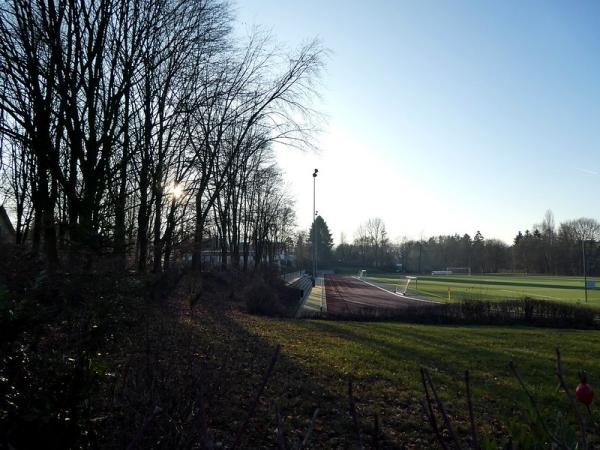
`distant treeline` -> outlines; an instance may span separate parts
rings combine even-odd
[[[518,231],[511,246],[499,239],[487,239],[478,231],[474,234],[436,236],[425,239],[392,242],[388,239],[384,223],[379,219],[371,219],[359,228],[352,243],[347,243],[342,235],[342,241],[333,251],[332,260],[336,265],[393,270],[414,273],[423,273],[453,267],[470,267],[473,273],[517,272],[543,274],[584,275],[584,249],[586,270],[587,275],[600,275],[600,251],[598,244],[600,237],[600,224],[596,219],[582,218],[566,221],[556,226],[552,212],[548,210],[542,222],[533,226],[531,230]]]

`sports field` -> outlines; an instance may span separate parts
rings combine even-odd
[[[424,419],[420,402],[424,395],[419,376],[419,367],[426,367],[431,370],[453,420],[457,421],[459,432],[465,435],[468,428],[462,376],[466,368],[471,371],[478,424],[487,433],[518,417],[526,422],[527,400],[507,366],[508,361],[514,361],[548,421],[553,421],[559,410],[572,414],[567,399],[558,389],[554,370],[554,348],[560,345],[570,386],[577,383],[577,371],[584,369],[597,386],[600,373],[600,360],[594,356],[600,352],[600,332],[519,327],[413,325],[400,323],[346,322],[315,320],[273,320],[248,316],[238,316],[239,325],[253,337],[257,336],[273,345],[282,344],[285,363],[293,367],[281,367],[275,373],[272,385],[288,389],[280,406],[284,411],[301,411],[300,416],[309,416],[313,404],[320,404],[319,426],[315,430],[315,442],[321,442],[316,448],[342,448],[342,444],[330,440],[334,430],[350,430],[348,416],[339,412],[347,410],[347,376],[353,373],[362,419],[366,427],[376,412],[382,420],[381,428],[387,444],[381,448],[440,448],[431,444],[431,429]],[[245,335],[238,349],[246,349],[252,339]],[[257,353],[237,350],[244,355]],[[592,411],[598,419],[598,407]],[[262,341],[261,352],[266,347]]]
[[[366,281],[353,276],[333,275],[325,275],[325,280],[327,311],[334,315],[343,315],[360,313],[366,309],[385,309],[402,310],[416,306],[430,306],[435,303],[420,301],[406,296],[402,296],[388,290],[381,289]]]
[[[585,304],[584,282],[583,277],[525,275],[518,276],[496,275],[440,275],[430,276],[418,276],[410,283],[407,295],[438,301],[459,301],[467,299],[478,300],[493,300],[516,299],[527,296],[539,299],[543,299]],[[403,288],[406,283],[405,275],[395,274],[375,274],[371,276],[367,275],[367,280],[384,284],[390,287],[398,286]],[[600,307],[600,288],[588,289],[588,305]],[[588,281],[593,280],[600,286],[600,280],[587,277]]]

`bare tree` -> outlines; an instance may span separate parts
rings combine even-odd
[[[277,56],[267,48],[267,39],[255,34],[248,45],[239,56],[235,55],[214,62],[215,67],[203,76],[206,89],[202,97],[196,100],[190,131],[189,142],[194,150],[194,157],[199,179],[196,185],[196,224],[194,265],[199,268],[201,244],[207,217],[213,206],[239,161],[239,155],[247,149],[248,137],[259,130],[259,135],[271,141],[278,140],[300,145],[306,142],[307,129],[295,118],[310,113],[302,101],[312,90],[314,79],[322,66],[324,51],[317,42],[311,42],[289,58],[285,70],[278,74],[272,74],[272,67],[278,67]],[[258,151],[262,145],[253,145],[254,151]]]
[[[315,113],[310,106],[325,53],[317,42],[311,42],[290,55],[275,50],[268,35],[256,32],[244,46],[230,35],[232,20],[229,5],[218,0],[52,0],[4,0],[0,9],[0,123],[2,186],[16,210],[18,239],[21,243],[31,221],[33,251],[43,245],[49,267],[58,268],[64,252],[73,265],[83,258],[88,268],[98,255],[111,254],[116,260],[115,268],[126,268],[135,244],[135,268],[144,272],[150,264],[155,273],[172,264],[175,242],[184,243],[192,230],[195,243],[195,261],[198,266],[206,226],[221,233],[224,253],[233,252],[238,265],[240,252],[248,256],[250,240],[265,250],[262,240],[279,241],[288,220],[274,220],[273,210],[287,219],[291,203],[282,190],[277,170],[267,171],[269,147],[275,142],[309,148]],[[259,187],[252,184],[269,172],[272,178]]]
[[[580,241],[591,241],[589,240],[598,241],[600,238],[600,223],[596,219],[583,217],[578,219],[573,220],[563,223],[562,226],[569,229],[574,239]]]
[[[380,267],[380,254],[383,248],[388,242],[387,234],[384,222],[379,218],[372,218],[367,221],[365,225],[367,235],[374,254],[374,263],[375,267]]]

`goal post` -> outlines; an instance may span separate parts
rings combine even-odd
[[[417,281],[417,277],[415,276],[406,276],[403,280],[401,279],[395,289],[395,293],[403,295],[407,295],[406,294],[411,286],[412,285],[416,285]]]
[[[358,278],[364,278],[368,275],[367,274],[366,270],[359,270],[358,273]]]
[[[448,267],[447,266],[446,271],[450,272],[450,274],[455,275],[471,275],[471,267]]]

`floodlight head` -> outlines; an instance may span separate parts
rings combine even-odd
[[[313,177],[317,177],[318,169],[315,168],[314,170]]]

